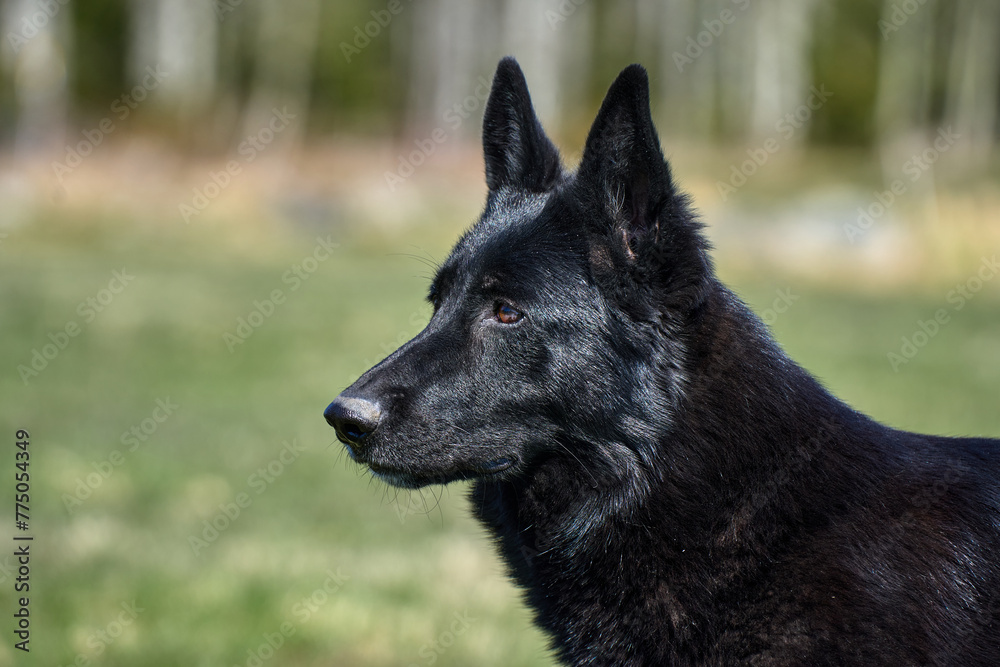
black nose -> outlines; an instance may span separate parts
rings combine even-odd
[[[381,415],[381,411],[377,403],[366,399],[340,395],[326,408],[324,415],[328,423],[335,428],[338,438],[343,442],[351,446],[358,454],[364,440],[376,429]]]

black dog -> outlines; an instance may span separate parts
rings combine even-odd
[[[483,138],[489,195],[482,217],[458,242],[429,289],[434,313],[426,329],[346,389],[324,413],[353,457],[391,484],[408,488],[472,479],[471,500],[563,663],[585,665],[1000,665],[1000,440],[928,437],[886,428],[840,402],[782,352],[761,321],[715,278],[705,239],[685,196],[675,190],[650,117],[646,71],[635,64],[624,70],[611,87],[590,132],[578,171],[568,174],[535,116],[522,72],[512,58],[500,62],[485,113]]]

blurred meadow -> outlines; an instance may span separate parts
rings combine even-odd
[[[309,0],[1,0],[0,9],[0,410],[4,521],[0,529],[0,665],[541,666],[553,663],[483,531],[469,517],[463,484],[412,492],[388,488],[351,463],[321,416],[326,404],[362,372],[418,332],[431,314],[422,298],[436,264],[481,209],[486,194],[478,139],[483,103],[497,59],[511,53],[521,62],[543,123],[572,166],[605,90],[622,66],[639,61],[650,69],[653,113],[677,182],[692,195],[714,244],[718,273],[764,318],[789,354],[850,404],[895,427],[941,434],[1000,436],[1000,204],[997,109],[1000,99],[1000,6],[989,0],[676,0],[331,1]],[[30,654],[15,648],[15,535],[31,535]],[[15,431],[30,431],[30,529],[14,528]]]

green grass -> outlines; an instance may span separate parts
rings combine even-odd
[[[430,269],[412,255],[441,259],[458,229],[454,226],[420,227],[399,233],[332,231],[340,247],[294,292],[281,275],[313,251],[316,234],[273,226],[143,227],[126,220],[91,220],[62,217],[14,231],[0,246],[0,367],[0,414],[5,427],[4,466],[11,470],[14,429],[30,429],[32,444],[32,654],[26,662],[10,648],[11,581],[0,570],[4,631],[0,664],[70,665],[80,654],[100,665],[246,665],[252,652],[286,624],[291,630],[264,664],[301,666],[476,665],[548,665],[548,655],[482,530],[468,517],[462,485],[418,493],[397,492],[372,481],[347,460],[320,415],[329,400],[366,368],[418,330],[430,313],[422,300]],[[734,286],[757,310],[768,307],[777,289],[789,287],[801,298],[775,320],[774,331],[789,353],[855,406],[892,425],[935,433],[1000,435],[1000,300],[997,285],[988,285],[910,363],[893,373],[885,356],[944,304],[944,294],[860,295],[821,285],[799,285],[782,276],[736,277]],[[26,387],[16,369],[72,319],[83,329]],[[230,354],[222,337],[276,288],[288,299]],[[76,313],[77,304],[100,291],[122,266],[137,277],[90,324]],[[197,556],[188,540],[242,492],[253,502]],[[70,513],[63,500],[116,449],[124,460]],[[153,415],[157,398],[180,407],[132,452],[120,436]],[[255,470],[278,459],[283,442],[294,439],[306,449],[258,492]],[[122,604],[134,602],[144,610],[107,646],[91,638],[98,630],[112,630]],[[334,593],[322,591],[330,569],[344,579]],[[452,636],[456,613],[471,620]],[[2,494],[11,503],[10,481]]]

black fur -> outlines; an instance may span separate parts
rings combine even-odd
[[[633,64],[612,85],[590,133],[578,171],[565,173],[532,108],[523,75],[513,59],[504,59],[498,69],[484,119],[484,146],[489,194],[481,219],[460,239],[430,289],[435,313],[424,331],[368,372],[332,403],[327,415],[355,458],[391,484],[412,487],[472,478],[471,507],[490,532],[560,661],[572,665],[951,665],[964,667],[1000,664],[1000,440],[933,437],[888,429],[840,402],[782,352],[761,322],[714,275],[706,242],[685,197],[675,190],[650,117],[646,73]],[[515,324],[498,321],[502,305],[524,314]],[[342,408],[350,398],[362,402],[364,416]]]

